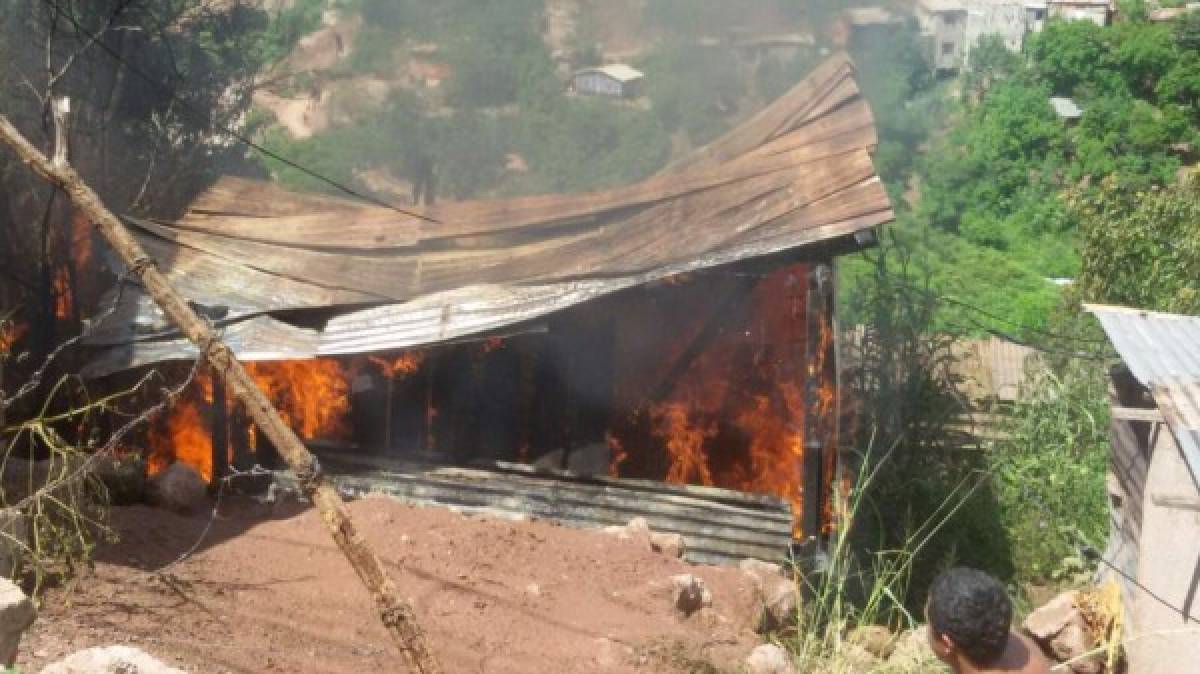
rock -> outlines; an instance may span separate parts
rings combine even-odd
[[[149,479],[148,494],[152,503],[167,509],[186,514],[201,509],[207,502],[207,485],[198,471],[185,463],[177,461]]]
[[[674,607],[684,615],[689,616],[702,608],[711,607],[712,603],[712,596],[702,579],[691,574],[681,574],[672,577],[672,599]]]
[[[753,580],[760,589],[767,580],[783,577],[782,569],[780,565],[774,564],[751,558],[747,558],[739,561],[739,569]]]
[[[864,646],[846,641],[841,644],[837,655],[838,671],[843,671],[849,674],[868,674],[877,670],[882,662],[882,659],[868,651]]]
[[[744,667],[746,674],[795,674],[795,668],[791,656],[780,646],[773,644],[764,644],[755,648],[745,660]]]
[[[685,551],[685,542],[682,536],[676,533],[669,533],[651,532],[649,535],[649,542],[652,550],[675,558],[681,558]]]
[[[768,633],[782,630],[794,624],[798,608],[798,593],[795,584],[790,580],[783,578],[769,580],[760,591],[760,597],[762,604],[762,609],[757,629],[761,633]]]
[[[183,670],[171,667],[137,648],[117,645],[113,646],[92,648],[78,652],[64,659],[43,668],[40,674],[186,674]]]
[[[19,644],[23,634],[36,618],[36,609],[31,601],[17,585],[5,578],[0,578],[0,661],[3,665],[11,667],[15,661]]]
[[[603,529],[604,533],[615,536],[619,539],[637,541],[644,544],[654,551],[674,557],[681,557],[685,551],[685,543],[683,538],[680,534],[652,531],[645,517],[635,517],[623,526],[608,526]]]
[[[1081,658],[1096,647],[1096,641],[1082,613],[1078,608],[1076,592],[1066,592],[1058,596],[1042,607],[1031,613],[1022,625],[1048,655],[1061,663],[1070,662],[1069,669],[1076,674],[1098,674],[1105,669],[1103,654],[1094,654]]]
[[[846,642],[860,646],[877,658],[886,659],[890,657],[895,648],[896,642],[896,636],[887,627],[873,625],[857,626],[847,634]]]
[[[0,577],[12,578],[17,576],[22,567],[28,551],[28,519],[22,511],[16,508],[5,508],[0,510]]]
[[[894,641],[892,653],[888,659],[886,671],[908,674],[943,671],[934,654],[929,644],[927,627],[922,624],[898,634]]]
[[[139,454],[131,454],[124,457],[107,457],[95,462],[94,474],[105,487],[110,505],[128,505],[145,502],[146,498],[146,462]]]

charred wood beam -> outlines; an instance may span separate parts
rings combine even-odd
[[[719,301],[707,318],[703,326],[676,360],[663,378],[651,393],[649,400],[651,404],[661,403],[671,394],[678,382],[690,368],[695,361],[721,332],[733,309],[746,299],[756,286],[760,278],[753,275],[737,276],[733,285]]]
[[[400,597],[380,560],[358,531],[343,500],[332,482],[324,475],[312,454],[308,451],[230,349],[213,330],[209,322],[200,317],[120,220],[105,206],[100,198],[68,164],[55,164],[25,139],[6,117],[0,115],[0,137],[31,170],[66,192],[74,203],[95,225],[132,275],[137,278],[169,319],[195,344],[222,382],[226,383],[257,426],[278,449],[296,476],[303,491],[321,513],[323,523],[375,602],[379,618],[401,651],[410,669],[423,674],[440,674],[441,668],[428,645],[427,639],[409,602]]]
[[[223,381],[214,381],[211,411],[212,460],[212,478],[211,485],[216,489],[220,481],[228,472],[230,425],[226,397],[226,388]]]

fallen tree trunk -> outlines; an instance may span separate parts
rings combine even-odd
[[[228,385],[233,395],[260,430],[271,442],[296,476],[304,491],[318,509],[329,532],[375,601],[382,622],[399,646],[411,669],[422,674],[436,674],[441,672],[410,604],[398,596],[379,559],[357,531],[342,498],[321,471],[316,461],[229,349],[172,285],[120,220],[105,207],[99,197],[66,162],[64,148],[58,148],[54,160],[48,158],[25,139],[6,117],[0,115],[0,137],[31,170],[64,190],[75,205],[90,219],[166,315],[200,351],[212,368]]]

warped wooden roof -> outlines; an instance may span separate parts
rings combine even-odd
[[[851,236],[893,219],[890,203],[869,156],[877,141],[872,114],[855,83],[853,66],[845,55],[837,55],[818,67],[806,80],[725,136],[640,183],[592,193],[548,195],[437,204],[423,211],[426,220],[379,206],[328,196],[289,192],[272,184],[226,177],[199,198],[179,222],[131,221],[140,240],[182,292],[223,324],[235,350],[251,358],[289,358],[412,347],[499,329],[616,291],[676,274]],[[120,309],[93,334],[90,343],[107,347],[91,366],[94,375],[195,353],[174,335],[148,299],[135,289],[123,293]],[[287,310],[337,308],[337,315],[320,332],[287,323]]]

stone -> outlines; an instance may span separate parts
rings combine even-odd
[[[744,667],[746,674],[796,674],[795,667],[791,657],[782,647],[774,644],[764,644],[755,648],[745,660]]]
[[[105,647],[97,647],[80,651],[64,659],[49,665],[41,670],[41,674],[186,674],[183,670],[172,667],[139,649],[127,646],[116,645]]]
[[[184,514],[195,512],[207,504],[207,486],[203,478],[197,470],[182,462],[176,461],[161,472],[151,477],[149,481],[148,492],[151,502],[158,506]]]
[[[887,627],[874,625],[857,626],[848,632],[846,639],[847,642],[860,646],[877,658],[886,659],[891,656],[896,644],[896,637]]]
[[[16,584],[6,578],[0,578],[0,662],[9,667],[15,662],[20,641],[23,634],[33,622],[36,617],[37,611],[30,599]]]
[[[712,596],[702,579],[691,574],[680,574],[672,577],[672,601],[675,608],[685,616],[689,616],[699,610],[712,606]]]
[[[141,503],[146,500],[146,463],[139,453],[121,457],[106,457],[94,462],[94,474],[104,486],[110,504],[120,506]]]
[[[1096,641],[1083,614],[1079,609],[1077,595],[1073,592],[1065,592],[1030,614],[1023,623],[1023,627],[1049,656],[1061,663],[1069,663],[1068,668],[1076,674],[1100,674],[1105,668],[1103,654],[1095,653],[1085,656],[1096,648]]]
[[[0,512],[0,576],[7,578],[13,578],[19,574],[28,553],[28,518],[19,508],[2,508]]]
[[[882,663],[882,659],[873,654],[861,645],[847,641],[840,645],[836,660],[838,664],[836,669],[850,674],[868,674],[877,670]]]
[[[655,532],[649,533],[649,543],[652,550],[670,557],[681,558],[684,553],[686,548],[684,538],[679,534],[675,533]]]
[[[769,581],[761,590],[760,597],[762,605],[761,617],[757,628],[760,633],[767,633],[779,631],[793,625],[795,621],[798,609],[798,593],[795,584],[790,580],[783,578],[777,578]]]
[[[886,671],[907,674],[914,674],[928,672],[939,672],[944,671],[929,645],[928,628],[922,624],[902,632],[895,638],[892,652],[887,661]]]
[[[739,569],[756,583],[756,586],[761,587],[766,580],[783,577],[782,568],[779,564],[774,564],[751,558],[746,558],[739,562]]]

